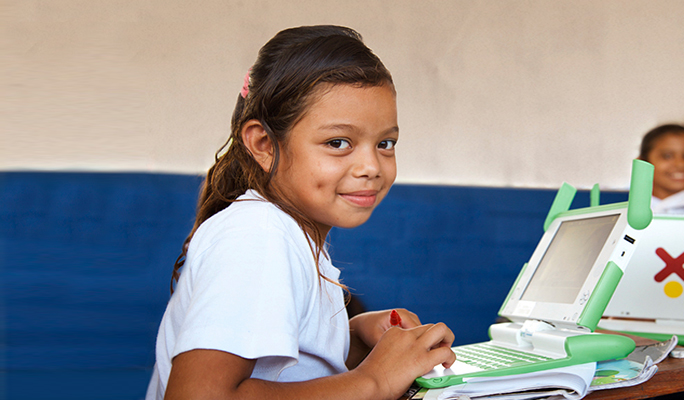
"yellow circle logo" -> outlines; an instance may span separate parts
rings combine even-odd
[[[684,290],[683,285],[678,282],[674,281],[669,281],[671,282],[666,283],[664,287],[664,291],[667,296],[671,298],[677,298],[683,294]]]

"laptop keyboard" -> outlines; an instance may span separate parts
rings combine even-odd
[[[458,361],[486,370],[491,369],[496,369],[519,365],[551,360],[551,358],[529,353],[497,346],[486,343],[473,344],[454,347],[452,349],[456,355]]]

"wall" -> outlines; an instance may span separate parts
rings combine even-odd
[[[303,0],[295,2],[206,0],[200,5],[187,1],[71,0],[56,2],[7,0],[2,6],[0,88],[5,95],[0,104],[0,169],[98,170],[197,173],[207,169],[218,146],[226,139],[230,116],[247,69],[254,61],[258,48],[280,29],[305,24],[335,23],[356,27],[393,72],[399,90],[400,136],[398,182],[509,187],[557,187],[563,179],[585,189],[599,181],[606,188],[627,188],[631,158],[636,156],[640,136],[659,122],[684,121],[684,76],[680,71],[684,61],[684,3],[678,0],[578,0],[559,2],[537,0],[421,1],[361,1]]]

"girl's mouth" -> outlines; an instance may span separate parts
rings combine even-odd
[[[672,173],[670,174],[670,178],[674,180],[684,180],[684,172],[675,172],[677,173]]]
[[[376,201],[377,197],[377,191],[361,191],[357,192],[340,194],[341,197],[354,204],[361,207],[370,207],[374,205]]]

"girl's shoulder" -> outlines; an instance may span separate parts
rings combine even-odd
[[[282,235],[293,240],[306,240],[306,236],[293,218],[253,190],[249,190],[232,204],[214,215],[201,224],[193,238],[199,241],[214,241],[227,236],[236,237],[236,235],[265,237],[274,235],[278,236]]]
[[[681,191],[662,200],[655,197],[652,198],[652,204],[651,204],[654,214],[684,214],[684,191]]]

